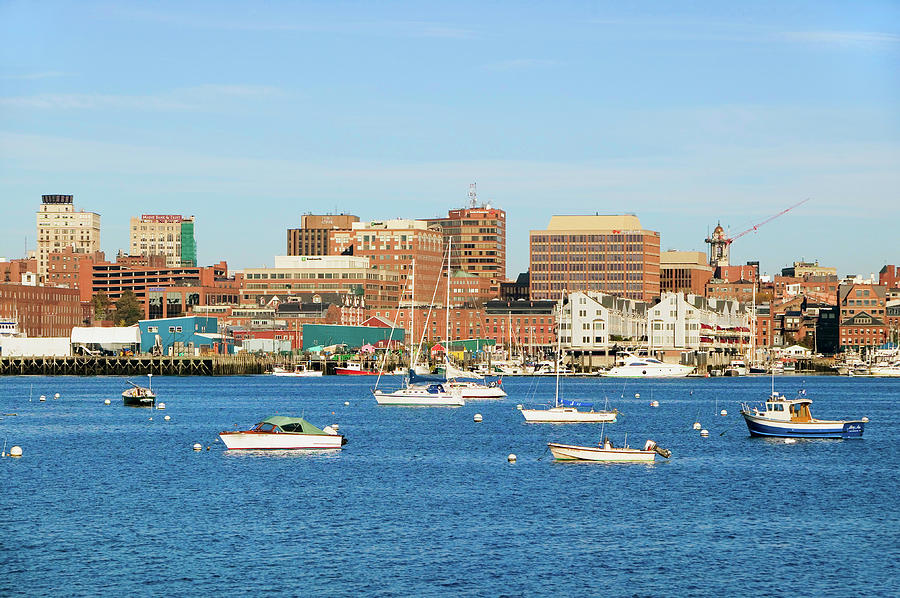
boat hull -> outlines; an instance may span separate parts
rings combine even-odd
[[[379,405],[392,406],[429,406],[458,407],[465,404],[464,400],[459,394],[445,393],[432,393],[416,391],[412,391],[408,389],[402,389],[391,393],[386,393],[377,390],[373,392],[373,395]]]
[[[223,432],[218,435],[228,450],[275,450],[298,449],[340,449],[344,443],[344,436],[332,434],[274,433],[240,431],[236,432]]]
[[[136,387],[122,392],[123,405],[131,407],[153,407],[155,404],[156,395],[147,389]]]
[[[308,370],[306,371],[284,372],[273,372],[272,375],[282,377],[319,377],[323,375],[323,371],[313,370]]]
[[[772,421],[757,417],[745,412],[741,412],[744,418],[751,436],[796,438],[859,438],[863,436],[865,422],[859,420],[847,421],[833,421],[815,420],[808,423]]]
[[[463,399],[502,399],[508,395],[503,389],[498,386],[466,385],[462,385],[458,386],[451,383],[449,387],[460,394]]]
[[[636,367],[618,366],[608,371],[600,373],[600,376],[618,378],[677,378],[686,377],[693,372],[695,368],[684,366],[670,366],[658,368],[646,368]]]
[[[521,411],[527,423],[614,423],[616,420],[617,412],[613,411],[590,411],[586,412],[571,408],[561,408],[556,407],[547,409],[522,409]]]
[[[338,375],[369,376],[377,376],[379,372],[372,371],[351,369],[345,368],[335,368],[335,374]]]
[[[548,443],[548,447],[556,460],[561,461],[619,462],[628,462],[651,463],[655,460],[656,452],[652,450],[647,451],[627,448],[609,448],[569,445],[554,443]]]

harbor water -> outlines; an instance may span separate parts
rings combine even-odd
[[[778,376],[774,388],[790,396],[805,388],[815,418],[870,418],[860,440],[798,440],[750,438],[739,411],[741,401],[760,402],[770,392],[770,378],[647,380],[563,379],[561,389],[566,398],[605,402],[622,412],[617,423],[602,428],[615,444],[639,447],[650,437],[674,454],[651,465],[555,463],[545,443],[597,444],[601,438],[600,424],[527,424],[515,407],[552,401],[554,378],[506,378],[507,400],[472,401],[459,408],[378,407],[369,392],[375,378],[153,377],[153,388],[167,409],[125,408],[121,401],[124,379],[111,377],[8,377],[0,379],[0,442],[23,447],[23,457],[0,459],[0,596],[234,596],[263,593],[291,596],[736,596],[759,595],[798,596],[897,595],[900,588],[900,510],[897,498],[900,449],[900,379]],[[349,442],[341,452],[227,452],[216,433],[246,427],[272,414],[303,416],[319,427],[336,423]],[[696,420],[710,433],[705,439],[691,426]]]

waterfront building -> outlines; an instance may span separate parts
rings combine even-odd
[[[4,258],[0,258],[0,283],[7,282],[19,283],[23,282],[23,276],[26,278],[36,277],[37,271],[37,262],[36,258],[9,259]]]
[[[324,215],[304,214],[301,218],[300,228],[287,230],[287,256],[319,256],[330,255],[330,232],[336,230],[349,230],[353,222],[359,222],[359,216],[344,214],[328,214]]]
[[[452,238],[451,267],[454,271],[461,271],[491,280],[490,289],[495,299],[498,295],[500,283],[506,279],[506,212],[487,204],[477,205],[473,185],[469,195],[473,203],[467,208],[448,210],[448,216],[428,219],[429,225],[439,225],[442,231],[445,247]]]
[[[576,292],[570,294],[564,301],[561,311],[560,327],[561,331],[560,343],[564,349],[579,351],[608,351],[613,345],[620,344],[638,345],[645,343],[647,335],[647,303],[595,292]]]
[[[717,350],[737,355],[743,355],[750,346],[750,313],[746,306],[734,300],[708,299],[697,295],[678,293],[663,293],[658,303],[649,308],[647,315],[648,343],[651,352],[678,353],[691,350]]]
[[[496,298],[496,281],[492,279],[483,277],[456,269],[449,278],[450,288],[449,300],[451,307],[469,306],[473,307],[482,305],[486,302]],[[446,301],[446,287],[448,278],[443,272],[439,282],[436,299],[442,304]]]
[[[185,218],[180,215],[166,214],[145,214],[138,218],[134,217],[130,219],[130,248],[129,252],[131,256],[165,256],[165,266],[170,268],[182,266],[197,266],[196,243],[194,235],[194,217]]]
[[[142,353],[150,353],[171,356],[191,356],[209,352],[222,354],[233,352],[234,347],[226,342],[225,336],[219,333],[217,317],[192,315],[188,316],[143,320],[138,321],[140,333],[140,348]]]
[[[31,285],[16,283],[2,283],[0,287],[0,321],[17,321],[17,332],[29,337],[69,337],[73,327],[83,325],[83,315],[78,291],[74,289]]]
[[[706,295],[706,284],[712,277],[713,269],[707,262],[705,253],[696,251],[682,251],[668,250],[660,254],[660,292],[683,292],[700,295]]]
[[[892,265],[885,265],[879,272],[879,284],[887,287],[893,289],[900,287],[900,267]]]
[[[378,269],[371,267],[371,260],[366,257],[343,255],[326,256],[276,256],[274,267],[248,268],[243,271],[241,294],[241,303],[259,305],[269,302],[272,296],[279,297],[279,302],[287,301],[289,297],[300,298],[305,302],[315,302],[314,298],[326,293],[364,298],[366,305],[375,308],[395,308],[399,303],[402,284],[396,269]]]
[[[857,352],[871,350],[887,341],[885,286],[874,284],[845,283],[838,286],[837,304],[840,310],[839,335],[840,349],[844,351],[851,350]]]
[[[530,298],[558,300],[573,291],[596,291],[632,299],[649,301],[658,296],[660,288],[660,238],[658,232],[643,229],[638,218],[633,215],[619,215],[595,216],[552,216],[547,229],[530,231]]]
[[[329,233],[330,252],[334,255],[348,253],[353,256],[369,258],[372,268],[387,276],[397,276],[403,292],[401,300],[405,306],[412,301],[419,305],[430,305],[434,296],[435,303],[443,305],[445,298],[436,296],[435,289],[444,266],[443,245],[443,233],[439,227],[430,225],[425,221],[404,219],[384,220],[386,221],[353,222],[350,230],[334,230]],[[413,280],[413,263],[415,263],[415,276]]]
[[[72,195],[42,195],[42,202],[36,215],[37,229],[37,272],[39,281],[43,283],[48,277],[49,253],[71,247],[86,254],[93,254],[100,251],[100,215],[93,212],[75,211]]]
[[[529,272],[519,273],[515,281],[500,282],[499,299],[505,301],[516,301],[520,299],[526,300],[530,300],[529,289]]]

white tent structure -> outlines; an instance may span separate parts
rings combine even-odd
[[[140,330],[138,326],[128,327],[73,327],[71,335],[72,347],[81,346],[85,352],[92,353],[103,351],[117,353],[124,349],[134,350],[139,348],[141,340],[140,335]]]

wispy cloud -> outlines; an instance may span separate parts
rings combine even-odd
[[[285,95],[283,91],[276,87],[268,86],[209,84],[146,95],[62,93],[21,96],[0,97],[0,107],[52,110],[77,110],[110,109],[152,111],[180,111],[209,110],[224,98],[245,99],[273,98]]]
[[[517,58],[489,63],[482,66],[483,70],[494,71],[507,71],[524,70],[538,68],[543,68],[556,66],[559,64],[557,61],[549,59],[525,58]]]
[[[798,42],[851,46],[900,45],[900,34],[882,32],[848,31],[795,31],[781,33],[783,40]]]
[[[16,74],[9,74],[0,76],[0,79],[9,80],[37,80],[69,76],[69,73],[57,71],[43,71],[45,72],[40,72]]]

